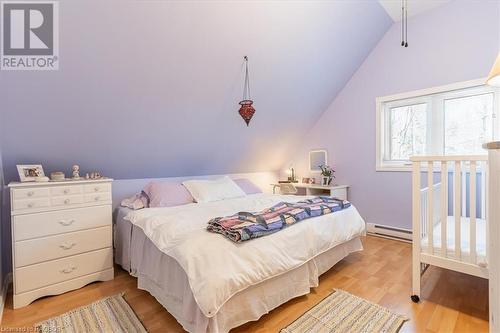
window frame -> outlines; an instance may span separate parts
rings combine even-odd
[[[485,85],[486,78],[467,81],[392,95],[380,97],[376,97],[376,171],[411,171],[411,161],[394,161],[386,159],[390,151],[388,136],[390,136],[390,119],[387,110],[396,107],[427,103],[427,120],[432,119],[427,125],[427,140],[426,144],[427,150],[433,153],[429,155],[443,155],[445,147],[445,135],[444,131],[445,113],[444,108],[441,107],[445,100],[456,98],[466,97],[494,92],[493,133],[493,137],[497,138],[500,133],[500,123],[498,115],[500,108],[500,89]],[[446,94],[446,96],[435,96],[438,94]],[[438,134],[437,139],[431,136]],[[469,89],[466,91],[460,91],[464,89]]]

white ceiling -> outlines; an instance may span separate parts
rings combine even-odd
[[[452,0],[407,0],[408,12],[408,17],[410,17],[423,12],[437,7],[447,3]],[[378,0],[381,5],[386,11],[391,18],[396,22],[401,20],[401,0]]]

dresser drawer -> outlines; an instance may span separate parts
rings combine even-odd
[[[15,293],[18,294],[39,288],[79,277],[108,269],[112,267],[112,249],[110,248],[86,253],[42,263],[15,269]]]
[[[88,193],[110,192],[111,192],[111,184],[109,183],[96,183],[98,184],[93,184],[85,185],[85,192]]]
[[[81,195],[69,195],[67,196],[62,196],[52,197],[51,200],[52,206],[58,207],[63,206],[70,206],[76,204],[82,204],[83,202],[83,196]]]
[[[107,193],[102,193],[86,194],[84,199],[85,203],[91,203],[110,202],[111,200],[111,192],[105,192]]]
[[[93,229],[33,239],[15,242],[15,267],[17,268],[46,261],[65,257],[95,250],[111,247],[112,239],[110,226]]]
[[[99,206],[40,213],[24,215],[18,215],[13,217],[14,237],[14,241],[18,241],[35,238],[93,228],[110,225],[112,220],[111,206],[108,205],[104,206]]]
[[[50,193],[49,189],[47,188],[29,188],[27,189],[13,189],[13,198],[14,200],[19,199],[31,199],[36,198],[49,197]]]
[[[14,199],[13,202],[13,210],[17,211],[20,210],[25,210],[41,208],[49,207],[50,205],[50,199],[48,196],[47,198],[43,198],[23,199]]]
[[[62,196],[78,194],[82,194],[83,190],[83,186],[79,186],[71,185],[69,186],[57,186],[50,189],[50,192],[52,196]]]

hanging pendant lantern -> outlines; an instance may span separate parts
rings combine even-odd
[[[252,105],[254,101],[250,100],[243,100],[239,102],[240,107],[239,112],[239,113],[249,127],[249,123],[255,112],[255,110]]]
[[[243,98],[239,103],[240,107],[239,112],[240,115],[244,120],[248,127],[250,122],[256,110],[255,110],[253,106],[253,101],[250,96],[249,74],[248,65],[248,57],[246,56],[244,57],[245,65],[245,78],[243,94]]]

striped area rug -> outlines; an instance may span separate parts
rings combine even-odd
[[[404,322],[408,320],[406,317],[393,313],[389,310],[383,307],[341,290],[337,290],[331,294],[288,326],[280,331],[280,333],[341,333],[382,332],[393,333],[398,332]]]
[[[86,306],[81,307],[58,316],[39,323],[35,325],[39,332],[53,332],[76,333],[84,332],[127,333],[131,332],[143,333],[147,332],[131,308],[123,297],[123,294],[117,295],[105,298]]]

